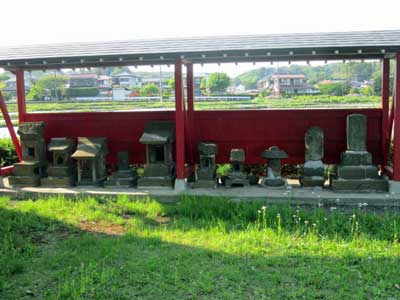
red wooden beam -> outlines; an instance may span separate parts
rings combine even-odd
[[[194,138],[194,93],[193,64],[189,62],[186,66],[187,74],[186,73],[187,85],[187,111],[186,115],[187,117],[186,121],[187,128],[185,128],[187,133],[188,141],[187,139],[188,151],[189,155],[188,159],[191,164],[194,164],[195,160],[194,155],[194,146],[193,144]]]
[[[390,136],[387,136],[389,123],[389,110],[390,78],[390,58],[384,58],[382,66],[382,79],[381,94],[382,100],[381,98],[382,104],[382,126],[381,139],[382,137],[381,143],[383,159],[383,166],[387,166],[389,158],[389,152]]]
[[[17,100],[18,106],[19,119],[19,123],[23,123],[25,120],[26,110],[25,93],[24,74],[24,70],[23,70],[18,69],[15,73],[16,77]]]
[[[184,139],[185,131],[185,111],[183,94],[182,75],[182,59],[177,59],[175,63],[175,68],[174,72],[175,80],[175,113],[176,147],[176,176],[177,180],[185,178],[185,137]]]
[[[394,118],[393,139],[394,146],[393,149],[393,180],[400,181],[400,53],[396,53],[396,71],[395,82],[394,86],[396,91],[393,103],[394,107],[394,111],[393,118]]]
[[[18,157],[19,161],[22,161],[22,157],[21,146],[19,142],[18,138],[15,132],[11,119],[9,115],[8,110],[1,92],[0,93],[0,108],[11,138]]]

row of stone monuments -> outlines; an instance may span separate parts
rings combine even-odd
[[[98,137],[79,137],[75,148],[74,141],[68,138],[53,138],[48,145],[47,149],[52,155],[52,162],[49,166],[46,157],[46,145],[43,135],[44,126],[43,122],[21,124],[18,131],[21,141],[23,161],[15,164],[13,173],[9,178],[10,184],[14,186],[36,186],[41,185],[57,187],[73,186],[74,185],[137,186],[172,186],[175,179],[175,165],[172,154],[173,144],[175,137],[175,127],[173,122],[151,121],[147,123],[139,141],[146,146],[146,164],[144,168],[143,175],[139,177],[136,172],[129,166],[128,152],[118,152],[118,169],[108,176],[105,159],[108,151],[106,138]],[[372,157],[366,147],[366,116],[358,114],[354,114],[347,117],[347,150],[341,154],[341,163],[335,167],[335,172],[330,177],[330,187],[335,191],[388,191],[388,180],[379,174],[377,166],[372,165]],[[223,179],[226,187],[242,187],[259,184],[268,187],[283,187],[287,184],[285,179],[281,177],[281,159],[287,158],[288,154],[277,146],[272,146],[260,154],[267,162],[264,178],[260,182],[254,173],[247,174],[244,169],[245,165],[245,149],[232,149],[230,153],[231,170]],[[300,184],[304,187],[323,187],[326,181],[325,172],[326,167],[322,161],[324,153],[324,133],[319,127],[310,127],[305,134],[305,161],[300,178]],[[213,188],[217,186],[216,169],[216,155],[218,151],[218,145],[211,142],[203,142],[198,145],[200,157],[200,162],[195,174],[195,180],[190,184],[194,188]]]
[[[347,116],[347,150],[341,154],[341,163],[335,166],[334,173],[329,174],[329,185],[333,191],[367,191],[386,192],[389,188],[387,178],[379,174],[378,167],[372,164],[372,156],[367,150],[366,144],[367,134],[367,121],[365,115],[357,114]],[[320,127],[310,127],[305,134],[305,160],[299,180],[302,187],[324,187],[326,179],[326,166],[322,161],[324,154],[324,133]],[[217,145],[213,143],[200,143],[198,148],[200,155],[200,164],[196,174],[196,180],[191,187],[215,187],[216,183],[215,173],[216,169],[215,159],[218,149]],[[261,153],[260,155],[268,161],[265,171],[266,176],[261,181],[261,186],[274,187],[282,187],[286,185],[286,181],[281,175],[281,159],[287,158],[288,154],[278,147],[273,146]],[[225,187],[244,186],[258,183],[254,175],[244,173],[245,153],[243,149],[232,149],[230,157],[232,168],[225,178]]]

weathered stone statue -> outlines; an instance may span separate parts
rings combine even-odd
[[[243,149],[232,149],[230,155],[230,159],[232,167],[232,168],[227,177],[225,180],[225,186],[228,187],[242,187],[250,185],[246,173],[244,173],[244,169],[245,153]]]
[[[388,180],[379,174],[377,166],[372,165],[372,155],[366,150],[367,127],[367,120],[365,115],[359,114],[353,114],[348,116],[347,117],[347,150],[341,154],[341,163],[336,168],[336,174],[330,176],[330,180],[331,186],[334,191],[362,191],[366,192],[371,191],[388,191]]]
[[[106,138],[102,137],[78,137],[78,143],[77,150],[73,153],[72,157],[77,161],[77,185],[97,185],[102,184],[105,179],[107,175],[105,158],[108,151],[106,140]]]
[[[300,184],[305,187],[323,186],[325,181],[324,175],[325,167],[322,160],[324,153],[324,134],[321,128],[317,127],[312,127],[307,130],[305,137],[305,162],[300,180]]]
[[[266,170],[267,177],[263,181],[263,185],[273,187],[280,187],[286,185],[286,181],[281,176],[281,162],[280,160],[288,157],[287,153],[276,146],[271,146],[269,149],[262,152],[261,156],[269,161]]]
[[[47,168],[48,177],[42,178],[42,185],[45,185],[59,187],[66,187],[75,185],[76,175],[76,169],[73,162],[71,158],[74,146],[73,140],[68,138],[52,138],[48,146],[48,151],[52,152],[53,160],[51,165]]]
[[[200,156],[200,163],[196,172],[196,181],[191,184],[193,188],[216,188],[216,168],[215,157],[218,151],[218,147],[217,144],[209,142],[202,142],[198,144],[198,149]]]
[[[175,125],[173,122],[159,121],[149,121],[146,125],[143,133],[139,141],[141,143],[146,145],[146,163],[143,176],[138,179],[138,186],[165,186],[172,187],[175,179],[175,164],[172,158],[172,144],[175,138]]]
[[[40,186],[40,178],[46,175],[47,162],[46,159],[46,145],[43,136],[43,131],[45,127],[44,122],[27,122],[19,125],[18,133],[21,141],[22,155],[23,162],[15,163],[12,175],[8,177],[10,185],[17,186]]]
[[[137,181],[138,177],[136,172],[129,166],[129,156],[128,152],[118,152],[117,155],[118,163],[118,167],[117,171],[113,172],[112,174],[104,184],[107,186],[114,186],[133,187],[137,185]]]

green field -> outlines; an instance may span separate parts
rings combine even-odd
[[[373,108],[380,107],[380,96],[328,96],[320,95],[318,96],[296,96],[292,98],[274,99],[261,98],[259,97],[249,100],[233,101],[195,101],[195,109],[201,110],[224,109],[255,109],[278,108],[334,108],[369,107]],[[166,101],[160,102],[156,101],[148,102],[131,100],[115,102],[117,101],[68,101],[65,100],[57,102],[43,102],[27,101],[27,112],[56,112],[60,111],[77,112],[112,111],[137,110],[140,109],[174,109],[175,105],[173,101]],[[8,103],[7,106],[10,113],[17,112],[17,103]],[[15,114],[11,116],[15,122],[19,117]],[[4,121],[0,117],[0,125],[4,125]]]
[[[400,215],[396,212],[373,213],[360,210],[344,213],[337,210],[308,209],[285,206],[264,206],[263,202],[239,203],[221,199],[195,198],[182,197],[177,204],[164,205],[152,200],[132,201],[123,196],[115,200],[92,198],[69,200],[54,197],[46,200],[11,200],[6,197],[0,198],[0,299],[194,299],[400,299],[400,279],[399,275],[400,255],[399,233]]]

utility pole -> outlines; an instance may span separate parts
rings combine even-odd
[[[163,102],[163,89],[162,74],[162,67],[160,64],[159,69],[159,73],[160,81],[159,79],[160,91],[160,102]]]

